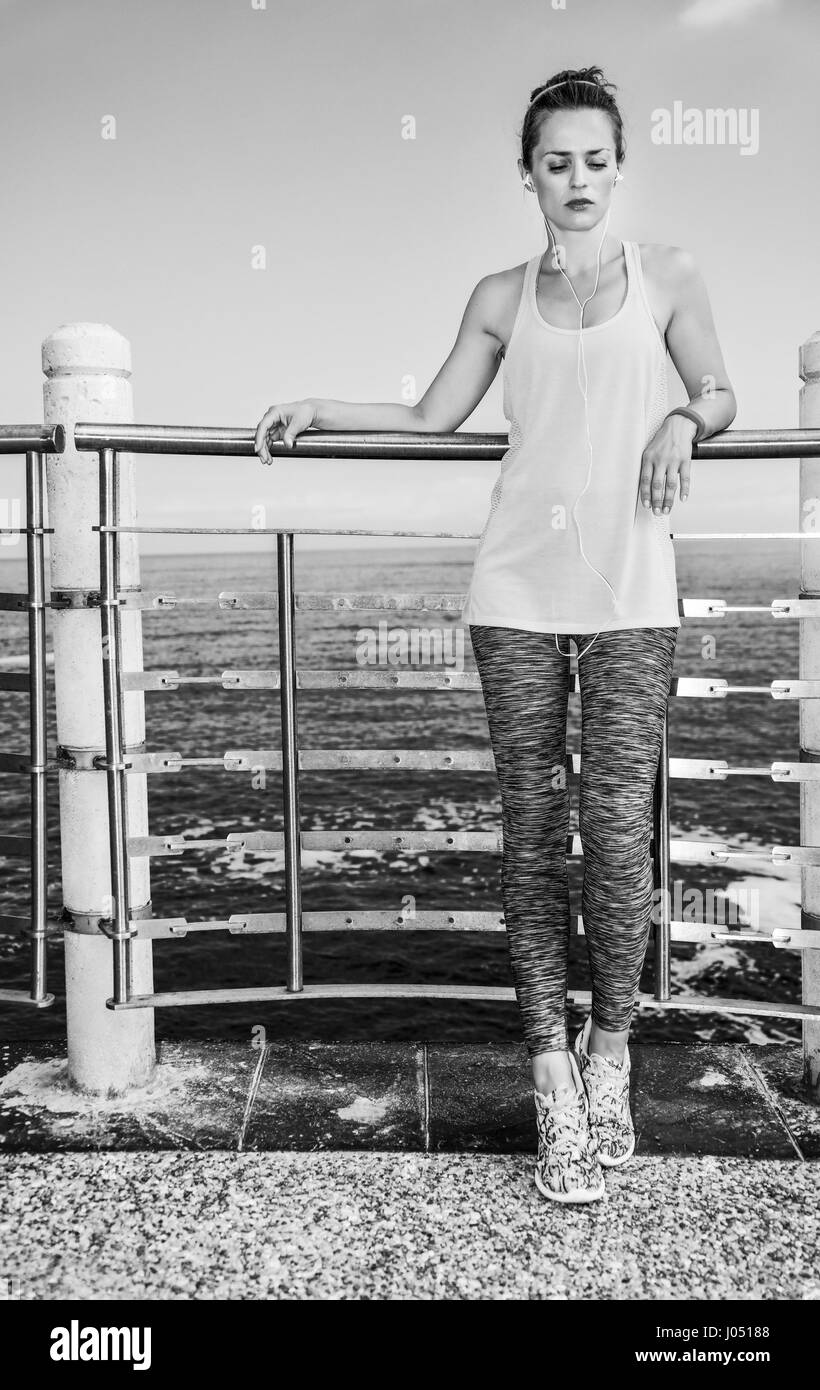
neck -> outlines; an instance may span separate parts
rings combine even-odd
[[[551,219],[548,228],[545,222],[548,240],[548,246],[542,262],[543,273],[560,276],[561,271],[553,266],[552,253],[556,243],[564,248],[563,270],[570,277],[590,270],[595,271],[598,263],[598,254],[600,246],[600,263],[602,267],[610,260],[620,255],[620,239],[606,234],[606,217],[592,228],[580,230],[561,227]]]

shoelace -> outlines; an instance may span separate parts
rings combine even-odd
[[[592,1073],[594,1084],[594,1094],[596,1118],[607,1120],[620,1121],[629,1089],[629,1074],[624,1075],[607,1066],[606,1060],[600,1060],[593,1054],[586,1072],[587,1077]]]
[[[585,1117],[584,1096],[578,1092],[575,1098],[555,1107],[545,1107],[538,1112],[538,1125],[543,1142],[553,1152],[560,1150],[561,1154],[573,1160],[581,1160],[589,1156],[589,1139],[585,1128],[581,1127]]]

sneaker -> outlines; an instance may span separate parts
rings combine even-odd
[[[606,1168],[624,1163],[633,1153],[635,1146],[635,1135],[629,1103],[630,1065],[628,1046],[623,1062],[588,1051],[592,1020],[591,1013],[575,1040],[574,1048],[589,1103],[590,1127],[600,1164]]]
[[[603,1173],[595,1153],[589,1126],[589,1106],[576,1060],[570,1052],[570,1061],[576,1085],[558,1087],[546,1095],[533,1088],[538,1131],[538,1155],[534,1173],[536,1185],[544,1197],[561,1202],[588,1202],[604,1197],[605,1187]]]

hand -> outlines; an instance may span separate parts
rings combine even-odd
[[[640,497],[644,506],[652,505],[654,515],[670,512],[676,488],[679,479],[681,501],[685,501],[689,493],[692,443],[697,427],[693,421],[684,416],[674,415],[665,419],[643,451],[640,478]]]
[[[316,422],[316,404],[310,400],[284,403],[269,407],[257,426],[255,438],[254,448],[262,463],[268,465],[273,462],[268,449],[268,443],[282,439],[288,448],[293,448],[295,436],[306,430]]]

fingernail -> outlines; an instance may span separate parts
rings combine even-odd
[[[649,508],[651,504],[648,500],[644,499],[643,501],[643,505],[645,508]]]
[[[670,510],[671,509],[667,506],[666,505],[663,509],[663,513],[665,514],[669,512]]]

